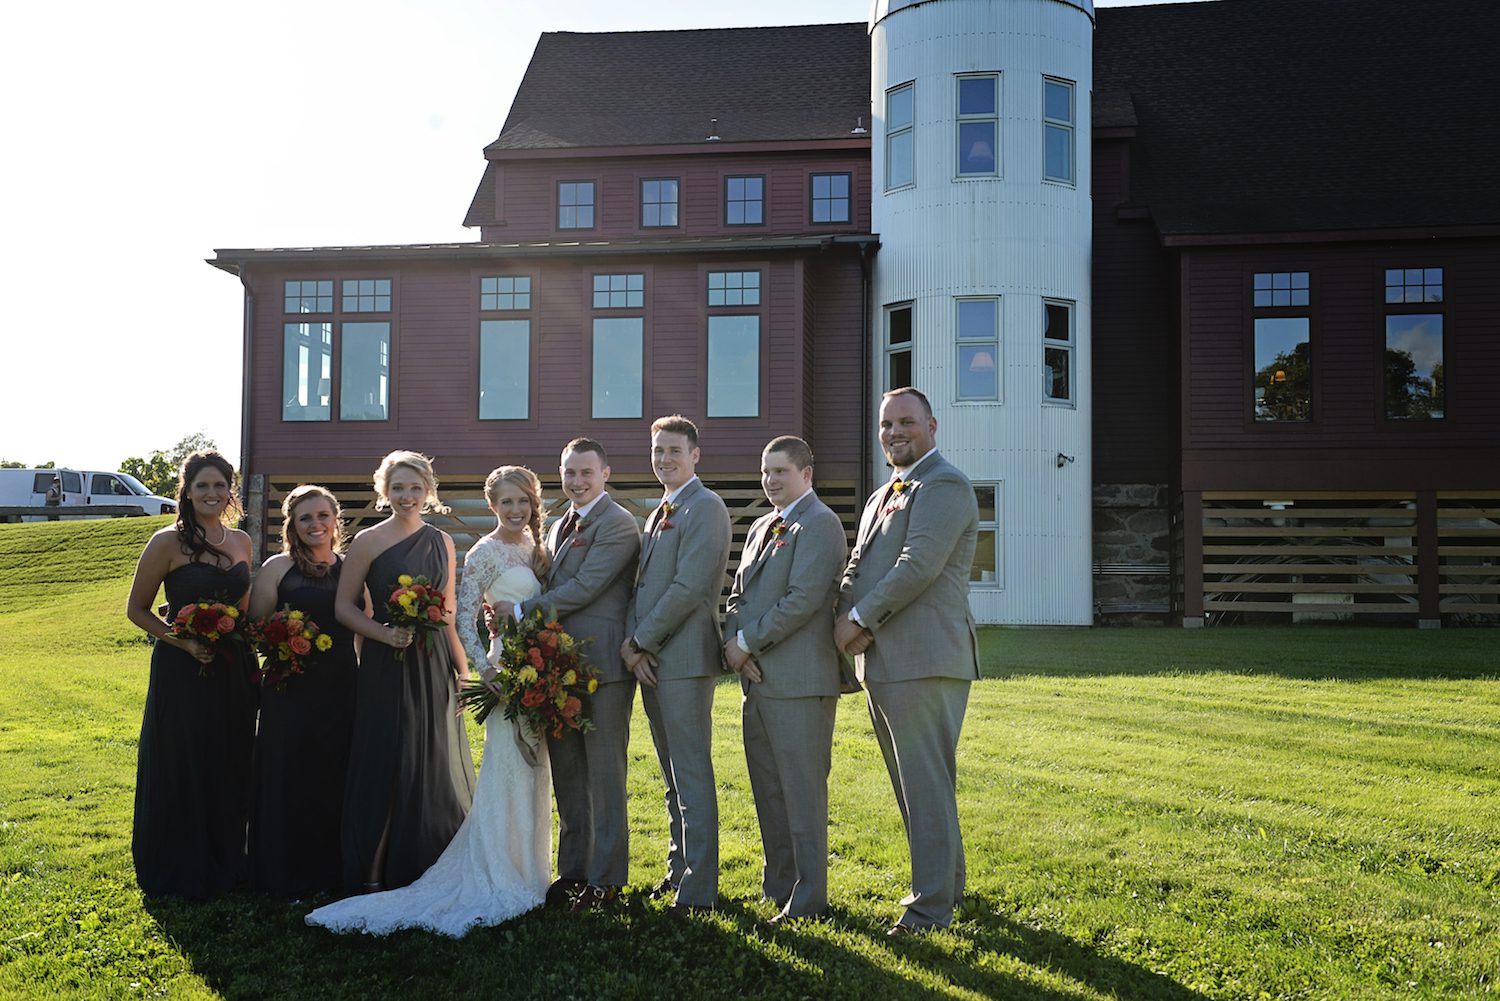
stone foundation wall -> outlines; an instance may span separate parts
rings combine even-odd
[[[1093,498],[1093,548],[1096,624],[1165,624],[1170,613],[1171,573],[1171,527],[1167,484],[1095,484]]]

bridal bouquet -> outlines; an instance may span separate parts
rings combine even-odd
[[[597,671],[581,656],[581,645],[554,620],[550,619],[538,608],[516,622],[506,622],[497,641],[498,660],[494,651],[490,658],[497,672],[489,683],[473,678],[459,695],[464,704],[475,711],[476,720],[482,724],[497,706],[502,708],[506,719],[521,721],[534,732],[560,737],[566,729],[588,731],[594,724],[582,714],[581,695],[594,692],[598,686]]]
[[[173,618],[169,631],[170,636],[181,639],[191,639],[208,645],[217,652],[221,643],[244,642],[244,635],[239,629],[240,610],[236,606],[218,602],[199,602],[184,605]],[[207,674],[207,666],[200,663],[200,674]]]
[[[262,684],[274,685],[278,691],[284,689],[287,679],[293,675],[302,674],[315,655],[329,650],[333,644],[332,638],[321,630],[317,623],[300,611],[287,606],[246,624],[246,634],[264,659],[259,673]]]
[[[432,634],[445,628],[446,600],[441,588],[433,584],[426,576],[401,574],[386,604],[390,624],[412,630],[415,638],[421,641],[426,652],[432,653]],[[397,661],[403,661],[405,649],[397,649],[396,656]]]

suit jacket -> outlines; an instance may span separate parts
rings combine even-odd
[[[744,555],[727,602],[725,636],[731,638],[741,629],[751,653],[761,668],[762,680],[757,684],[741,679],[745,692],[756,686],[761,695],[772,699],[839,695],[839,655],[833,641],[832,612],[847,554],[844,530],[838,516],[811,492],[797,503],[778,538],[767,538],[778,514],[772,511],[755,522],[748,535]]]
[[[977,640],[968,600],[969,579],[977,539],[978,505],[970,479],[936,452],[919,462],[908,474],[906,488],[898,494],[884,486],[869,498],[863,511],[855,545],[842,578],[837,613],[842,616],[856,606],[863,624],[875,634],[874,644],[855,661],[859,679],[883,682],[929,677],[978,678]]]
[[[584,654],[598,670],[601,684],[632,678],[620,659],[620,647],[626,638],[625,621],[640,548],[640,539],[634,517],[605,494],[559,549],[557,542],[563,519],[557,519],[547,533],[546,546],[553,559],[548,590],[522,604],[523,615],[538,607],[554,611],[565,629],[579,641],[590,640]]]
[[[731,540],[731,524],[724,501],[696,479],[678,494],[673,515],[659,521],[644,539],[627,621],[627,636],[633,636],[643,649],[658,658],[657,679],[670,680],[714,675],[722,670],[722,644],[718,607]]]

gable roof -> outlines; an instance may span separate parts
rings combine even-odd
[[[1105,105],[1111,124],[1123,124],[1121,108],[1133,107],[1136,130],[1131,200],[1146,205],[1163,236],[1500,224],[1500,186],[1494,179],[1500,145],[1493,102],[1500,89],[1500,4],[1453,0],[1220,0],[1212,2],[1098,9],[1095,39],[1095,106]]]
[[[541,36],[501,133],[486,151],[702,143],[717,118],[717,134],[726,142],[848,138],[860,119],[869,128],[870,44],[864,24],[852,23],[776,27],[597,33],[549,32]]]

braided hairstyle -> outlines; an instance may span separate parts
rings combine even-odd
[[[531,568],[539,580],[545,581],[551,566],[551,559],[545,548],[542,526],[542,506],[540,481],[532,470],[523,466],[508,465],[492,470],[485,481],[484,490],[485,496],[491,507],[498,507],[500,490],[503,485],[509,484],[522,490],[529,500],[531,512],[528,526],[533,542]]]

